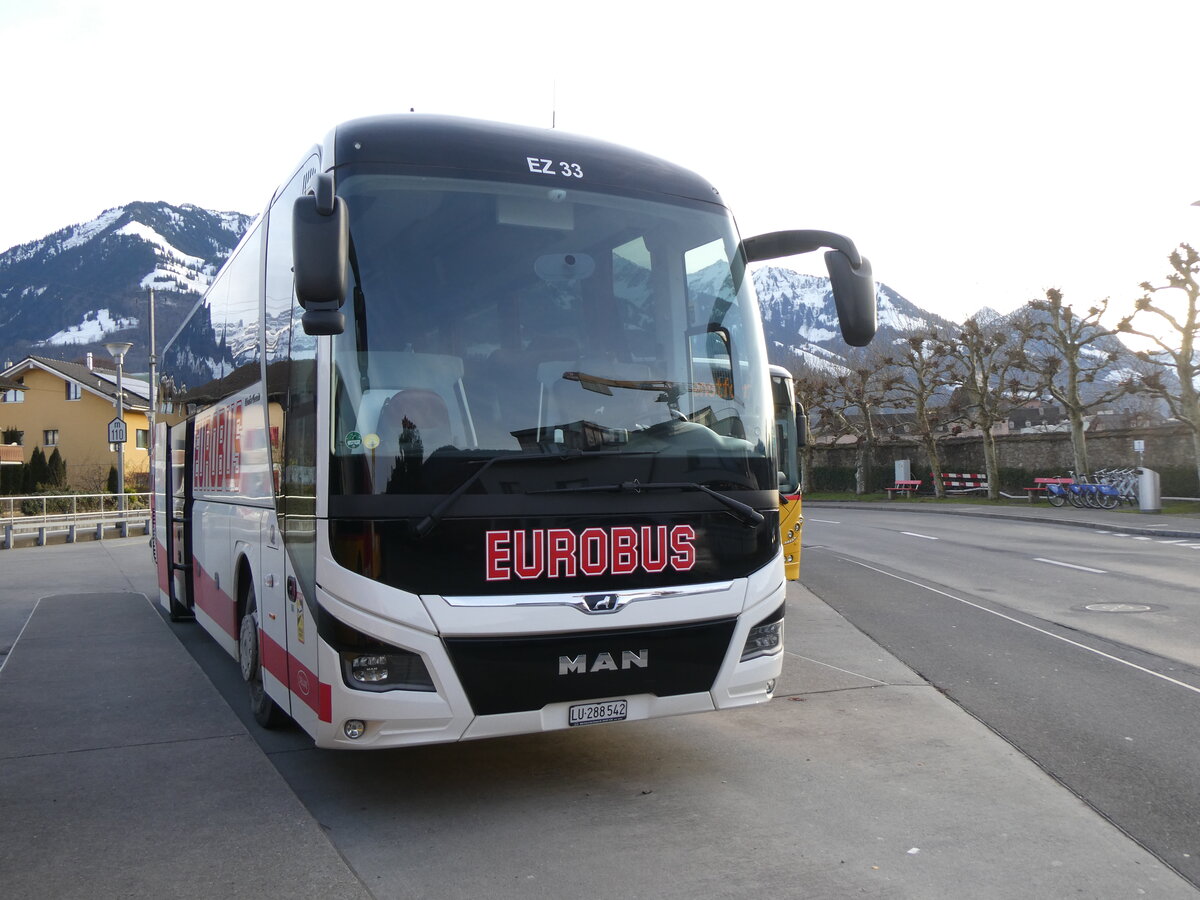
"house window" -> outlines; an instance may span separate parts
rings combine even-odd
[[[0,398],[0,402],[11,403],[19,403],[24,401],[24,391],[19,389],[5,390]],[[18,384],[24,384],[24,379],[17,379]]]
[[[136,447],[139,449],[148,449],[149,443],[149,431],[146,429],[137,429],[135,435]]]
[[[43,446],[50,447],[56,446],[58,443],[59,430],[55,429],[43,430]]]
[[[66,400],[71,401],[77,401],[81,399],[82,389],[80,384],[76,382],[67,380],[66,385]]]

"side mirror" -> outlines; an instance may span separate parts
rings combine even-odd
[[[852,264],[849,257],[840,250],[830,250],[824,254],[826,265],[829,272],[841,331],[844,339],[849,346],[862,347],[870,343],[877,331],[877,316],[876,289],[869,261],[864,256],[857,267]]]
[[[315,193],[298,198],[293,205],[293,266],[297,300],[304,309],[302,325],[306,335],[332,335],[344,332],[345,319],[340,310],[348,293],[349,225],[347,208],[343,199],[334,195],[332,175],[324,174],[317,176]]]
[[[825,256],[843,337],[850,346],[865,346],[872,340],[876,331],[876,292],[869,261],[860,255],[850,238],[835,233],[815,230],[793,230],[765,234],[744,239],[741,247],[747,262],[757,262],[810,252],[823,247],[832,248]]]

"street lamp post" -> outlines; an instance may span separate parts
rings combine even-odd
[[[117,369],[116,392],[117,418],[123,422],[123,387],[122,383],[123,363],[125,355],[132,346],[131,342],[111,342],[105,344],[107,351],[116,359]],[[126,507],[124,468],[124,442],[117,442],[117,483],[118,510],[124,512]]]

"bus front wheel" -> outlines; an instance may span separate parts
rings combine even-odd
[[[279,727],[286,722],[287,716],[274,700],[267,694],[263,683],[259,642],[258,614],[254,587],[251,581],[248,586],[244,613],[239,630],[239,655],[242,674],[247,684],[251,711],[256,722],[261,726],[268,729]]]

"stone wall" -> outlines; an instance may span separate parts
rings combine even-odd
[[[1177,467],[1196,467],[1196,459],[1191,433],[1185,426],[1164,426],[1155,428],[1118,429],[1089,433],[1087,437],[1088,457],[1093,468],[1120,467],[1140,464],[1155,470]],[[1074,465],[1069,433],[1006,435],[995,438],[999,467],[1004,468],[1019,468],[1045,475],[1065,474]],[[984,468],[983,448],[979,436],[949,437],[939,443],[943,470],[949,472],[982,472]],[[909,438],[890,439],[878,446],[876,453],[876,467],[891,472],[896,459],[911,459],[913,477],[924,477],[929,468],[923,449]],[[854,447],[844,445],[836,448],[817,447],[813,465],[854,467]],[[1145,445],[1144,461],[1133,449],[1134,440],[1143,440]]]

